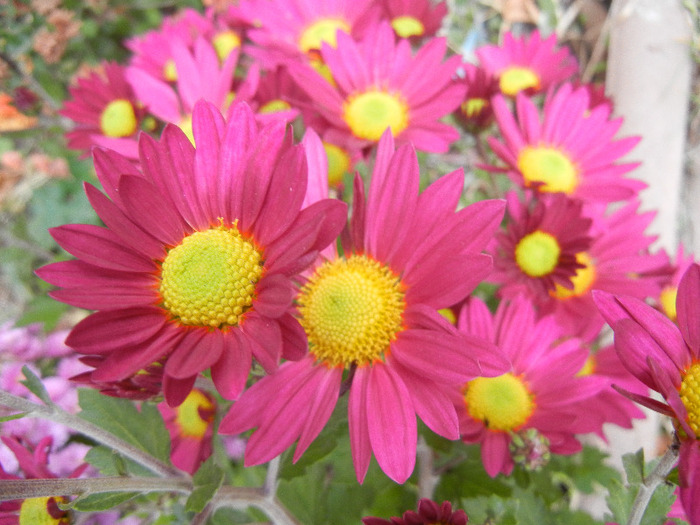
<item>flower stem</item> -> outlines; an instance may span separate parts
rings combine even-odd
[[[257,508],[266,514],[275,525],[302,525],[296,519],[276,497],[266,495],[264,488],[230,487],[222,487],[214,498],[211,503],[214,509],[226,507],[243,510],[250,506]]]
[[[32,417],[45,419],[61,424],[102,444],[113,449],[128,458],[140,464],[161,477],[183,478],[189,480],[188,474],[162,462],[146,452],[119,438],[98,426],[63,410],[56,405],[46,406],[37,404],[4,391],[0,391],[0,405],[26,413],[26,417]]]
[[[677,462],[679,454],[679,444],[676,438],[653,470],[644,480],[640,487],[632,507],[629,518],[626,525],[639,525],[653,494],[658,486],[665,482],[667,476],[671,471]]]
[[[130,477],[106,477],[100,478],[64,479],[22,479],[0,480],[1,500],[23,499],[35,497],[66,496],[86,493],[90,494],[110,492],[171,492],[188,493],[192,491],[192,484],[190,480],[178,478]]]

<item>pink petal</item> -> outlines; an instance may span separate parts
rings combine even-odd
[[[488,432],[486,439],[482,442],[481,449],[481,455],[485,470],[489,476],[494,477],[500,473],[509,474],[513,467],[508,448],[509,442],[509,436],[505,433]]]
[[[181,379],[177,379],[167,375],[163,375],[163,391],[166,402],[171,407],[176,407],[182,404],[191,392],[197,377],[197,374]]]
[[[678,287],[677,300],[677,309],[678,325],[685,340],[692,350],[696,359],[700,356],[700,320],[700,267],[696,264],[692,264],[686,271],[682,278]]]
[[[291,306],[296,292],[289,278],[279,274],[273,274],[265,277],[257,284],[256,289],[257,298],[254,304],[254,309],[264,317],[273,318],[278,318],[289,310]]]
[[[220,330],[209,331],[203,328],[194,328],[187,331],[175,350],[171,353],[165,366],[164,373],[175,379],[184,379],[194,376],[213,365],[219,358],[223,351],[223,336]]]
[[[226,399],[236,399],[243,392],[252,364],[252,356],[248,339],[237,331],[231,331],[224,335],[223,349],[217,362],[211,365],[211,376],[217,391]]]
[[[369,434],[367,415],[367,392],[371,369],[369,366],[359,366],[356,370],[353,378],[349,396],[348,415],[351,450],[356,477],[359,483],[363,483],[369,467],[372,451]]]
[[[278,365],[282,350],[282,344],[281,331],[278,323],[274,320],[262,317],[254,313],[248,314],[239,325],[241,331],[248,339],[252,353],[255,358],[269,374],[276,369]]]
[[[283,346],[282,355],[283,359],[290,360],[299,360],[305,356],[308,350],[308,341],[304,330],[294,316],[287,312],[285,315],[277,319],[282,332]]]

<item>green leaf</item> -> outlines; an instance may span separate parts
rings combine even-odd
[[[70,504],[70,508],[83,512],[95,512],[108,510],[139,495],[139,492],[105,492],[107,493],[91,494],[79,497]]]
[[[85,457],[85,461],[97,468],[102,475],[107,476],[123,476],[127,475],[138,476],[152,476],[152,472],[145,467],[132,460],[125,458],[112,449],[101,445],[92,448],[88,451]]]
[[[213,457],[211,457],[202,464],[193,477],[193,481],[194,489],[188,498],[185,506],[185,510],[200,513],[214,496],[223,483],[224,475],[222,469],[217,466],[214,462]]]
[[[25,378],[21,383],[47,405],[54,405],[48,394],[41,380],[27,365],[22,367],[22,372]]]
[[[625,454],[622,458],[622,462],[627,476],[627,480],[630,485],[644,482],[645,472],[644,452],[641,448],[635,453],[631,453]]]
[[[641,525],[652,525],[661,524],[666,522],[666,517],[676,497],[674,492],[675,488],[672,484],[660,484],[656,489],[646,509],[643,517],[641,521]]]
[[[124,399],[106,396],[93,389],[79,389],[78,393],[80,406],[82,410],[78,416],[97,425],[118,437],[164,462],[169,463],[170,451],[170,437],[159,411],[156,407],[148,403],[141,404],[141,411],[137,410],[136,405],[131,401]]]

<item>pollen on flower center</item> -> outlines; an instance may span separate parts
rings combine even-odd
[[[100,116],[100,128],[103,134],[110,137],[124,137],[132,135],[137,130],[137,121],[133,106],[130,101],[123,99],[117,99],[112,101],[105,107]]]
[[[472,118],[478,116],[486,106],[489,102],[484,98],[475,97],[467,100],[461,104],[460,108],[464,115],[468,118]]]
[[[337,31],[340,30],[346,33],[350,33],[351,28],[345,20],[338,18],[323,18],[315,22],[306,28],[301,34],[299,41],[299,48],[306,53],[313,50],[320,50],[323,41],[335,48],[337,44]]]
[[[187,325],[217,327],[236,326],[246,311],[250,309],[255,297],[256,283],[260,280],[263,270],[262,255],[250,241],[244,238],[234,224],[230,227],[223,226],[193,233],[185,238],[180,244],[169,251],[162,264],[160,292],[164,307],[182,324]]]
[[[692,430],[695,432],[696,436],[700,436],[700,362],[695,362],[684,373],[679,392],[682,401],[688,413],[688,423]]]
[[[397,136],[408,126],[408,106],[399,95],[380,90],[371,90],[351,95],[344,103],[343,110],[343,118],[355,136],[364,140],[378,141],[387,128],[391,128],[392,135]]]
[[[535,406],[532,396],[523,380],[510,372],[497,377],[488,378],[480,377],[468,382],[465,395],[465,401],[468,412],[472,418],[484,422],[485,426],[492,430],[513,431],[525,424],[533,413]]]
[[[403,316],[405,301],[401,281],[390,268],[366,256],[354,255],[347,259],[338,259],[325,263],[316,270],[298,296],[300,322],[307,334],[311,352],[321,361],[332,367],[340,365],[347,367],[353,364],[365,364],[380,360],[403,327]]]
[[[540,80],[537,74],[532,69],[525,67],[513,66],[504,70],[499,77],[499,86],[502,93],[508,96],[514,97],[519,92],[530,88],[539,89],[540,85]]]
[[[201,439],[205,434],[214,417],[214,406],[211,400],[199,390],[193,389],[183,403],[176,408],[176,416],[175,420],[181,436],[192,437]]]
[[[323,142],[323,146],[325,151],[328,162],[328,182],[330,187],[337,187],[342,183],[345,173],[350,172],[351,162],[350,155],[343,149],[336,145],[327,142]]]
[[[391,22],[392,27],[398,36],[402,38],[408,38],[414,36],[420,36],[424,34],[425,30],[421,21],[414,17],[408,15],[404,15],[393,18]]]
[[[541,277],[550,274],[558,265],[561,249],[557,240],[554,236],[546,232],[537,230],[521,238],[515,249],[515,259],[518,266],[523,272],[532,277]]]
[[[213,39],[212,43],[220,61],[224,61],[229,57],[230,53],[241,46],[241,40],[238,34],[233,31],[225,31],[217,34]]]
[[[275,99],[268,102],[259,108],[258,113],[265,114],[286,111],[292,109],[289,103],[283,100],[279,99]]]
[[[571,279],[573,285],[573,289],[568,289],[557,283],[555,289],[549,293],[558,299],[566,299],[583,295],[590,290],[595,280],[596,276],[595,266],[591,257],[585,252],[581,252],[576,255],[576,261],[585,266],[582,268],[577,268],[576,273]]]
[[[56,502],[57,500],[63,503],[68,502],[62,497],[38,497],[34,498],[29,498],[24,500],[21,505],[19,515],[19,525],[63,525],[71,523],[70,515],[68,512],[60,510]]]
[[[526,186],[538,185],[539,190],[545,192],[563,192],[569,194],[573,193],[579,182],[577,169],[568,156],[557,148],[544,146],[526,146],[520,153],[517,160],[517,165],[524,179]]]
[[[662,310],[666,315],[670,319],[675,322],[677,318],[676,306],[677,290],[676,286],[669,285],[663,288],[660,294],[660,302]]]
[[[167,81],[172,82],[177,81],[178,76],[175,61],[171,58],[164,63],[163,68],[163,76]]]

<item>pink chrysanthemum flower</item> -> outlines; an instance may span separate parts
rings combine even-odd
[[[416,414],[435,432],[453,440],[458,437],[458,419],[446,388],[477,376],[500,374],[508,365],[493,346],[469,336],[461,336],[436,311],[462,300],[490,270],[490,258],[480,252],[500,221],[504,205],[497,201],[482,201],[455,213],[463,183],[461,170],[441,178],[419,196],[419,170],[415,152],[407,145],[394,151],[393,139],[388,131],[380,141],[367,200],[360,176],[355,179],[353,215],[344,236],[344,257],[329,253],[308,276],[296,300],[301,323],[309,340],[309,355],[300,361],[287,363],[249,388],[223,419],[219,431],[232,435],[256,427],[246,447],[245,465],[254,465],[270,460],[298,440],[293,460],[298,459],[324,426],[336,404],[346,371],[349,390],[349,428],[354,468],[360,483],[365,477],[373,451],[383,472],[397,482],[404,483],[414,469],[417,437]],[[322,148],[317,138],[309,147]]]
[[[676,325],[663,314],[637,298],[598,291],[594,293],[596,304],[615,334],[615,347],[623,363],[632,374],[649,388],[661,394],[666,403],[619,389],[632,399],[645,406],[673,418],[681,439],[698,439],[700,435],[700,325],[700,266],[693,264],[688,268],[679,285],[676,306],[678,316]]]
[[[139,131],[144,112],[125,76],[125,68],[117,63],[104,62],[101,72],[91,72],[89,76],[77,79],[77,85],[70,88],[71,98],[58,113],[72,120],[77,124],[76,128],[66,134],[69,148],[84,152],[81,156],[86,157],[93,146],[98,145],[113,149],[130,158],[138,158],[138,149],[136,136]]]
[[[171,40],[170,45],[174,62],[180,72],[174,85],[170,84],[150,75],[146,70],[133,66],[126,69],[126,77],[139,99],[151,114],[165,123],[172,123],[178,125],[192,141],[192,112],[197,101],[204,100],[213,104],[223,113],[231,99],[230,95],[234,85],[234,73],[239,56],[239,50],[235,50],[220,64],[214,46],[201,37],[194,42],[192,51],[181,40]],[[251,72],[250,78],[243,85],[253,82],[255,87],[241,90],[239,99],[244,101],[251,98],[257,84],[257,73]]]
[[[448,9],[446,2],[436,3],[432,0],[382,0],[381,5],[384,17],[390,21],[391,25],[398,37],[403,38],[414,38],[418,39],[434,35],[440,28]]]
[[[91,378],[98,382],[116,382],[130,377],[153,363],[165,359],[162,388],[171,407],[185,400],[198,374],[208,368],[219,392],[226,398],[234,398],[243,390],[253,356],[269,371],[274,369],[281,355],[303,355],[302,329],[289,312],[295,291],[290,278],[313,262],[318,252],[338,235],[346,209],[343,203],[327,200],[301,210],[307,179],[306,159],[302,146],[292,146],[281,121],[259,128],[248,105],[236,104],[227,123],[213,105],[201,101],[195,106],[193,122],[196,150],[178,127],[167,125],[159,142],[144,134],[140,139],[140,169],[115,152],[95,150],[96,172],[109,198],[87,183],[86,192],[91,203],[107,227],[68,225],[50,230],[57,242],[79,259],[44,266],[37,275],[62,289],[51,292],[53,298],[81,308],[99,310],[75,325],[66,343],[82,354],[97,356],[101,361]]]
[[[563,192],[572,197],[586,201],[613,202],[631,198],[645,186],[641,181],[622,178],[624,174],[634,169],[639,163],[615,163],[639,142],[639,136],[612,140],[622,124],[622,118],[610,120],[611,107],[607,105],[600,105],[589,111],[589,94],[585,88],[573,89],[572,84],[565,84],[555,91],[548,93],[541,116],[534,101],[522,94],[517,96],[514,115],[504,97],[497,95],[492,100],[495,116],[503,141],[490,136],[488,141],[495,154],[506,163],[507,167],[484,166],[488,171],[505,172],[519,185],[542,192]]]
[[[493,121],[494,116],[491,104],[491,99],[498,91],[496,79],[482,68],[469,63],[463,63],[464,76],[459,80],[466,85],[466,94],[463,101],[454,113],[459,123],[468,131],[475,134],[485,130]]]
[[[261,77],[254,96],[250,103],[251,107],[256,111],[258,120],[262,122],[271,119],[281,119],[286,122],[290,122],[300,115],[300,111],[296,104],[300,101],[306,101],[306,95],[295,83],[284,66],[280,66],[275,70],[264,72]]]
[[[321,53],[336,85],[333,85],[322,78],[311,66],[305,65],[290,69],[290,73],[315,103],[315,108],[333,127],[337,138],[332,141],[338,144],[346,143],[353,149],[374,145],[389,127],[398,143],[411,142],[417,149],[443,153],[459,135],[455,128],[438,120],[456,109],[463,100],[465,86],[452,81],[452,77],[461,59],[456,55],[442,62],[446,49],[446,40],[441,38],[433,39],[413,54],[408,40],[402,38],[397,42],[389,24],[382,24],[358,43],[342,32],[338,34],[337,48],[324,46]]]
[[[566,335],[553,317],[549,316],[537,320],[533,305],[523,297],[519,296],[510,302],[502,302],[494,316],[482,301],[472,297],[463,307],[458,318],[458,327],[460,331],[494,342],[512,362],[512,368],[498,377],[475,379],[464,384],[463,395],[458,404],[461,438],[468,443],[480,443],[482,459],[486,472],[493,477],[500,473],[509,474],[515,465],[509,449],[513,442],[513,434],[521,435],[532,428],[543,438],[550,451],[559,454],[571,454],[582,448],[574,435],[589,428],[588,413],[581,409],[581,402],[600,390],[600,382],[576,376],[588,357],[588,352],[578,339],[563,339]]]
[[[214,419],[216,408],[216,402],[211,395],[200,389],[194,388],[180,406],[172,408],[165,402],[160,402],[158,406],[170,435],[171,441],[171,461],[176,467],[193,475],[200,466],[212,453],[212,442]]]
[[[489,251],[494,257],[494,270],[488,279],[502,285],[501,295],[512,298],[520,293],[537,296],[544,296],[556,290],[557,285],[569,289],[573,288],[572,279],[584,265],[577,261],[577,254],[589,250],[592,240],[590,233],[591,219],[583,216],[582,203],[569,199],[563,194],[544,195],[538,200],[526,194],[526,202],[521,202],[516,192],[508,192],[507,222],[506,229],[495,236],[489,247]]]
[[[676,258],[672,265],[672,273],[668,281],[664,285],[657,299],[659,309],[675,322],[677,318],[676,307],[676,300],[678,285],[686,270],[695,262],[693,253],[686,253],[684,246],[679,244],[676,254]]]
[[[254,27],[248,31],[248,36],[257,45],[246,50],[259,61],[265,69],[272,69],[289,61],[296,62],[305,62],[321,49],[323,42],[335,48],[338,32],[359,37],[377,20],[379,13],[371,0],[326,0],[310,3],[303,0],[242,0],[239,5],[240,11]]]
[[[411,511],[406,511],[401,518],[397,517],[393,517],[388,520],[374,517],[366,517],[362,519],[363,525],[466,525],[468,520],[467,516],[464,510],[452,510],[452,505],[448,500],[439,505],[435,502],[426,498],[421,498],[418,503],[417,512]]]
[[[486,45],[477,49],[476,53],[482,67],[492,76],[498,79],[500,90],[505,96],[514,97],[520,92],[533,93],[546,91],[552,86],[569,80],[578,70],[578,64],[575,58],[566,47],[558,48],[555,33],[543,40],[537,29],[528,37],[516,38],[509,32],[505,34],[502,46]]]

